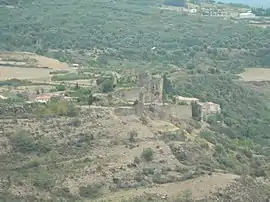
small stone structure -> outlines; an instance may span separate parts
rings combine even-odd
[[[200,121],[204,121],[206,117],[212,114],[220,113],[221,111],[220,105],[212,102],[204,102],[204,103],[196,101],[192,103],[192,116]]]
[[[145,89],[143,88],[141,88],[139,95],[139,100],[135,103],[134,108],[135,106],[135,111],[136,115],[142,115],[144,112],[144,97]]]

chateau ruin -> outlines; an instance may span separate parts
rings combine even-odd
[[[146,103],[154,103],[152,102],[162,103],[163,101],[163,77],[159,75],[151,75],[151,74],[147,72],[148,73],[139,74],[138,77],[138,84],[141,89],[140,93],[143,98],[143,101]]]
[[[221,111],[220,105],[212,102],[204,102],[204,103],[196,101],[192,103],[192,117],[196,118],[198,120],[203,122],[209,115],[214,114],[222,112]]]

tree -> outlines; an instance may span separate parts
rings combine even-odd
[[[91,90],[87,100],[89,107],[93,104],[94,100],[94,98],[91,92]]]
[[[104,79],[106,80],[102,82],[101,86],[101,90],[103,93],[107,93],[113,91],[114,89],[114,84],[112,80],[110,79]]]
[[[141,155],[142,158],[148,162],[152,161],[153,159],[153,155],[154,153],[152,149],[151,148],[147,148],[145,149],[144,149]]]

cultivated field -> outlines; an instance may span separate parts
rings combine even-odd
[[[55,59],[49,58],[32,53],[24,52],[0,52],[0,62],[1,60],[0,69],[0,80],[6,80],[15,78],[18,79],[27,79],[33,81],[50,81],[51,76],[50,72],[54,70],[70,70],[68,63],[62,63]]]
[[[29,66],[32,66],[40,68],[48,68],[57,70],[64,69],[69,69],[69,65],[66,63],[61,62],[55,59],[50,58],[38,55],[34,53],[24,52],[0,52],[0,60],[5,61],[22,61],[27,62],[28,67]]]
[[[264,68],[249,68],[243,73],[239,74],[239,76],[243,79],[241,80],[248,81],[270,81],[270,69]]]
[[[36,68],[31,68],[15,67],[1,66],[0,73],[0,79],[1,81],[5,80],[14,79],[14,78],[22,80],[26,79],[30,80],[41,81],[46,81],[50,80],[50,74],[49,74],[51,70],[50,69]]]

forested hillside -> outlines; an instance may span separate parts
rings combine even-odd
[[[225,20],[207,17],[193,16],[187,16],[175,11],[163,10],[159,8],[160,1],[124,1],[120,0],[114,1],[90,1],[82,0],[78,1],[70,0],[64,1],[56,0],[51,2],[43,1],[26,1],[19,3],[14,2],[15,8],[0,8],[0,36],[2,40],[0,50],[18,50],[31,51],[46,54],[51,50],[73,50],[73,51],[98,49],[106,53],[107,59],[124,59],[163,64],[174,64],[181,67],[217,66],[221,68],[236,71],[244,67],[265,66],[270,66],[269,46],[270,29],[261,29]],[[150,50],[155,46],[155,51]]]

